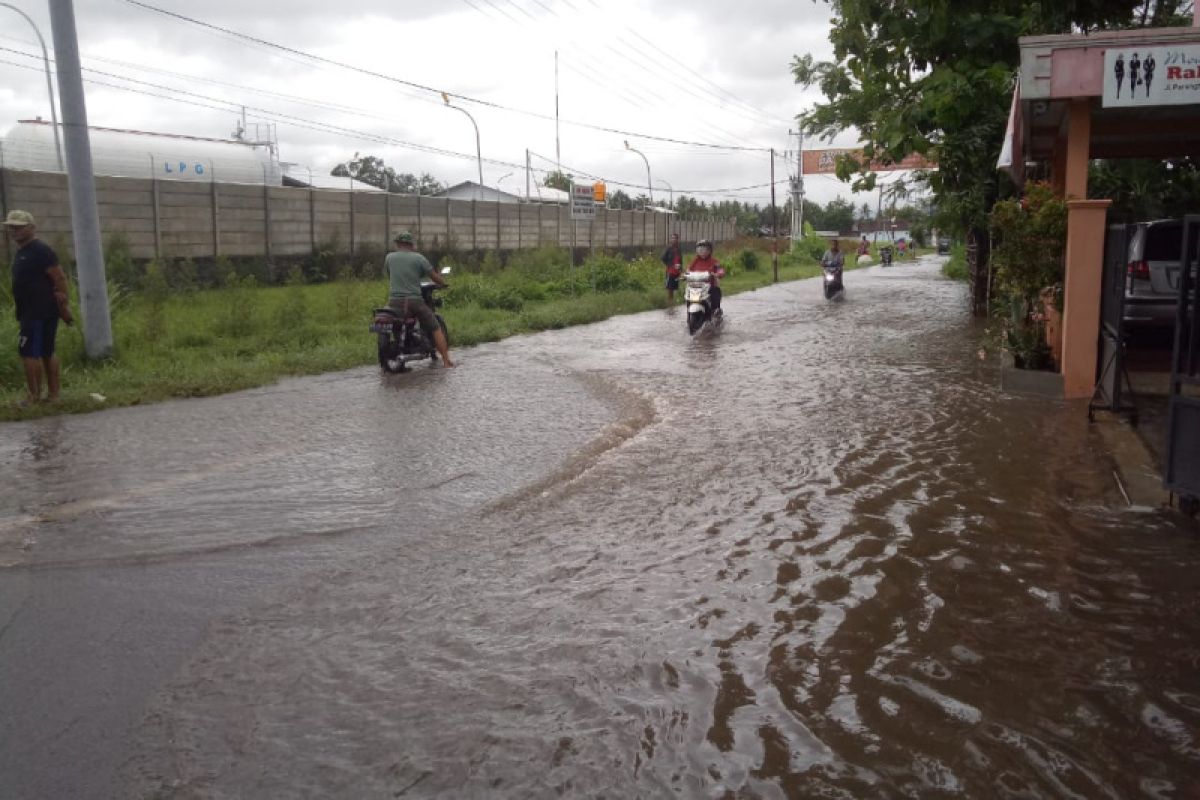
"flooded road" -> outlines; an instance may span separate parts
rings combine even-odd
[[[294,382],[240,395],[4,428],[0,556],[0,708],[19,709],[0,724],[0,795],[47,796],[22,787],[83,788],[72,796],[193,797],[1200,797],[1200,539],[1166,515],[1124,508],[1107,459],[1081,408],[998,394],[961,288],[925,263],[848,274],[846,302],[825,304],[814,280],[729,298],[724,329],[689,341],[681,316],[658,312],[466,350],[462,369],[382,379],[370,369]],[[49,756],[65,740],[95,754],[92,776]],[[60,698],[87,684],[110,694],[85,715]],[[72,651],[70,609],[88,609],[81,639],[109,638]],[[107,665],[59,677],[73,663]]]

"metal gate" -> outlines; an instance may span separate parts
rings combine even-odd
[[[1175,340],[1169,396],[1168,435],[1164,468],[1164,485],[1173,494],[1179,496],[1181,508],[1193,514],[1200,508],[1200,273],[1200,241],[1200,215],[1189,215],[1184,218]]]
[[[1126,225],[1111,225],[1106,231],[1102,280],[1101,317],[1099,352],[1099,378],[1089,408],[1089,420],[1096,410],[1128,413],[1132,424],[1137,424],[1137,412],[1133,390],[1125,365],[1124,312],[1127,281],[1127,257],[1130,228]]]

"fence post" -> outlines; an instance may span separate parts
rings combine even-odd
[[[355,250],[356,222],[355,195],[353,183],[353,178],[350,179],[349,204],[349,255],[353,257]]]
[[[316,226],[315,203],[315,192],[313,184],[311,169],[309,169],[309,175],[310,179],[308,188],[309,206],[310,238],[310,246],[313,253],[317,252],[317,237]]]
[[[496,242],[497,255],[502,248],[502,212],[501,200],[496,200],[496,233],[497,237]]]
[[[521,250],[523,246],[523,202],[518,201],[517,240],[517,250]],[[2,183],[0,183],[0,190],[2,190]]]
[[[159,188],[154,156],[150,155],[151,167],[152,195],[152,216],[154,240],[154,255],[155,259],[161,258],[161,233],[160,210],[160,201]]]
[[[385,251],[389,249],[391,235],[391,200],[392,194],[389,190],[385,195],[385,236],[384,247]],[[419,249],[420,246],[420,238],[418,233],[417,245]]]
[[[452,241],[452,220],[451,207],[452,201],[448,196],[444,199],[446,204],[445,211],[446,226],[445,247],[446,251],[449,253]]]
[[[220,258],[220,235],[218,186],[215,178],[215,169],[212,161],[210,161],[209,168],[210,177],[211,195],[213,240],[213,254],[214,260]]]
[[[419,245],[423,247],[423,220],[422,197],[418,192],[417,199],[417,237]]]
[[[273,282],[274,274],[271,234],[270,186],[267,180],[266,169],[266,164],[263,164],[263,197],[264,219],[264,249],[266,261],[268,279]]]

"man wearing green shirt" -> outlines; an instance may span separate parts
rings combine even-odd
[[[415,316],[426,335],[431,337],[444,365],[449,368],[455,366],[448,353],[448,343],[445,335],[438,323],[433,310],[424,302],[421,291],[421,283],[426,277],[440,287],[445,287],[445,283],[426,258],[415,250],[412,234],[406,231],[397,234],[394,240],[396,249],[387,255],[385,262],[385,273],[388,277],[390,286],[388,306],[402,314]]]

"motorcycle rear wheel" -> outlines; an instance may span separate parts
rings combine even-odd
[[[381,369],[388,373],[395,374],[406,372],[407,368],[403,361],[399,360],[392,352],[392,347],[388,335],[380,333],[378,343],[378,358]]]

